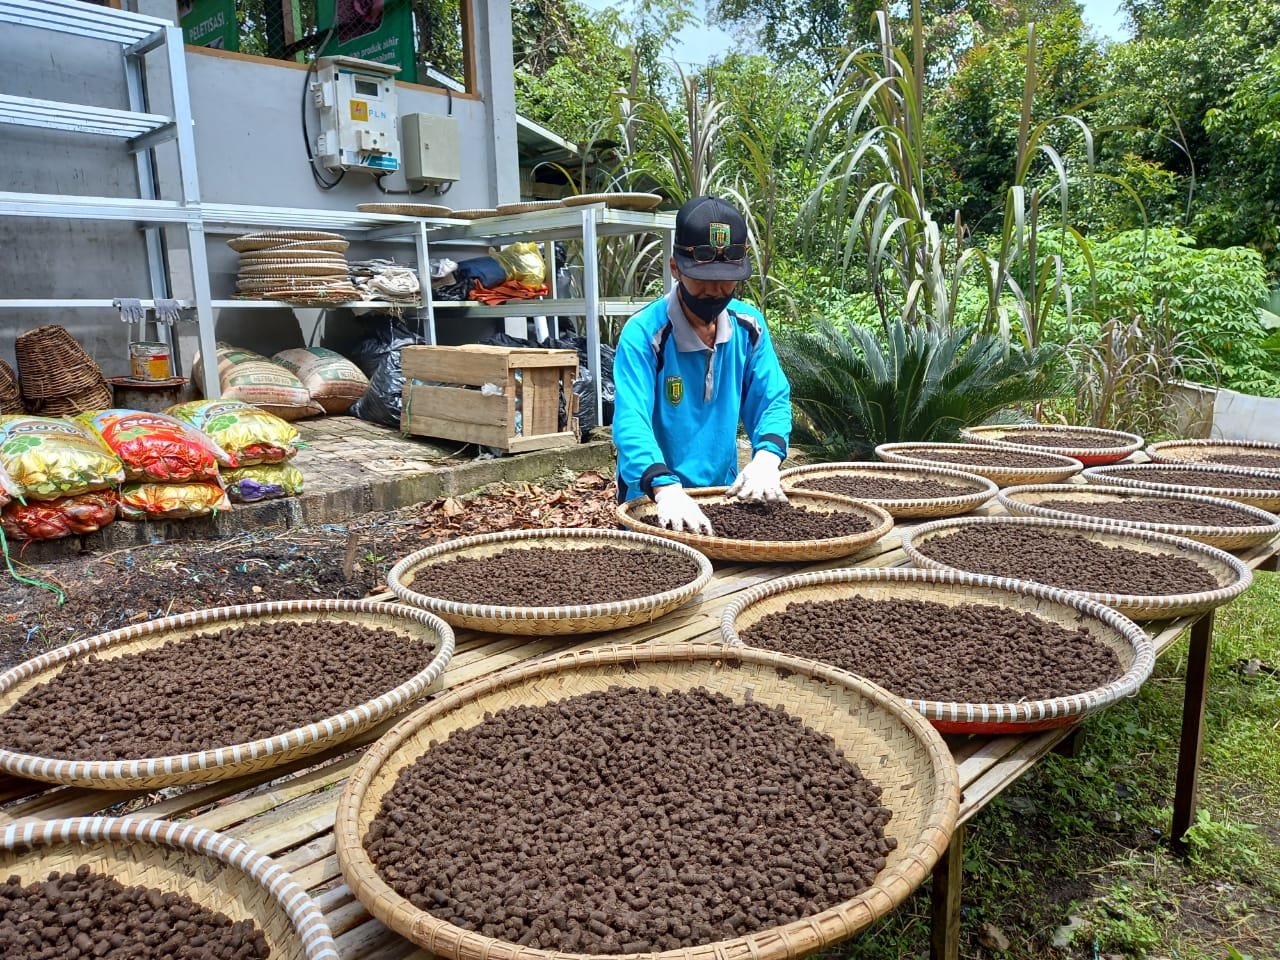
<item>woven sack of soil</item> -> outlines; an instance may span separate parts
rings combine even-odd
[[[930,467],[908,464],[891,464],[878,461],[860,461],[817,464],[795,467],[782,471],[781,478],[786,489],[830,493],[849,497],[879,506],[895,518],[947,517],[967,513],[983,505],[996,493],[996,485],[985,477],[946,467]]]
[[[971,442],[1005,447],[1010,449],[1041,450],[1074,458],[1087,466],[1114,463],[1125,459],[1141,448],[1144,441],[1141,436],[1125,432],[1100,428],[1050,424],[1018,424],[1014,425],[994,425],[965,428],[960,431],[962,438]]]
[[[447,624],[425,611],[373,601],[314,600],[275,602],[201,610],[126,627],[46,653],[0,674],[0,769],[36,780],[102,789],[143,789],[220,780],[267,770],[342,743],[412,705],[443,671],[454,651],[453,632]]]
[[[61,415],[67,411],[48,412],[48,405],[37,409],[40,402],[63,400],[67,398],[87,399],[104,388],[108,399],[105,405],[110,405],[110,390],[99,366],[65,328],[59,325],[45,325],[19,335],[15,341],[14,348],[18,366],[18,377],[22,395],[30,409],[50,415]]]
[[[272,356],[272,360],[295,374],[309,393],[311,400],[319,404],[328,415],[344,414],[363,395],[369,384],[368,377],[351,361],[337,352],[321,347],[306,347],[281,351]]]
[[[944,733],[1025,733],[1071,724],[1090,712],[1136,692],[1154,666],[1154,652],[1148,636],[1130,620],[1098,603],[1068,592],[1032,584],[999,584],[994,578],[951,571],[890,567],[822,571],[778,579],[753,588],[727,606],[721,618],[721,634],[726,643],[803,657],[855,673],[902,697]]]
[[[0,360],[0,415],[23,413],[23,406],[17,376],[7,362]]]
[[[849,937],[895,907],[929,874],[955,825],[958,777],[949,751],[923,718],[886,692],[846,673],[796,658],[748,650],[728,654],[721,644],[604,647],[517,667],[449,691],[401,723],[368,751],[344,787],[334,827],[340,869],[354,894],[379,921],[436,955],[461,960],[500,956],[513,960],[644,954],[683,959],[802,957]],[[382,871],[399,860],[386,818],[406,817],[451,840],[408,844],[446,868],[401,861],[410,871],[393,878]],[[855,819],[851,777],[866,780],[874,800]],[[761,876],[786,857],[791,887]],[[866,838],[855,867],[849,842],[869,830],[882,835]],[[840,867],[808,867],[816,853]]]
[[[91,817],[11,824],[0,836],[0,878],[17,878],[17,885],[4,884],[7,909],[0,917],[0,955],[7,957],[81,957],[124,956],[145,960],[194,955],[213,960],[338,960],[338,951],[320,909],[295,880],[270,859],[231,836],[173,821]],[[34,902],[35,911],[21,905]]]
[[[802,562],[850,556],[874,544],[892,529],[893,517],[879,506],[826,492],[790,490],[786,504],[746,503],[725,496],[729,487],[690,489],[687,493],[698,503],[712,524],[713,535],[669,530],[658,525],[656,504],[647,497],[633,499],[617,507],[618,520],[629,529],[668,538],[691,546],[712,559],[729,561]]]
[[[218,374],[222,400],[248,403],[286,420],[294,420],[324,414],[323,407],[311,399],[309,392],[296,375],[284,367],[254,352],[219,342],[217,349]],[[197,357],[193,364],[193,377],[198,383],[201,379],[203,358]]]
[[[946,518],[903,531],[902,547],[915,565],[926,568],[955,570],[995,576],[999,581],[1022,580],[1076,592],[1138,620],[1165,620],[1204,613],[1232,600],[1252,583],[1251,569],[1229,553],[1184,538],[1138,530],[1121,530],[1091,521],[1061,521],[1030,517]]]
[[[1280,518],[1262,509],[1220,497],[1105,487],[1101,485],[1058,484],[1011,487],[998,492],[998,500],[1010,514],[1062,520],[1093,520],[1121,529],[1142,529],[1190,539],[1224,550],[1240,550],[1264,544],[1280,535]]]
[[[1175,440],[1150,444],[1147,452],[1155,463],[1186,464],[1201,464],[1280,471],[1280,443],[1242,440]]]
[[[653,620],[696,597],[713,575],[709,559],[691,547],[646,534],[590,528],[562,529],[550,528],[470,536],[429,547],[400,560],[387,575],[387,583],[401,601],[433,612],[455,626],[498,633],[550,636],[620,629]]]

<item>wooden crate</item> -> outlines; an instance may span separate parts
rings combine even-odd
[[[402,349],[402,365],[405,378],[401,427],[406,434],[457,440],[517,452],[570,445],[577,442],[577,397],[571,388],[579,367],[576,351],[475,345],[462,346],[410,346]],[[563,390],[571,429],[559,430],[559,400]],[[483,395],[478,388],[490,383],[502,387],[502,395]],[[522,429],[516,432],[516,400],[520,400]],[[414,384],[415,380],[447,385]]]

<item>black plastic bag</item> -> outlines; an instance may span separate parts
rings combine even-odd
[[[428,342],[422,330],[413,328],[400,319],[386,314],[369,314],[360,318],[361,322],[371,328],[346,354],[369,378],[369,385],[362,397],[348,410],[349,414],[370,422],[399,429],[401,425],[402,397],[405,379],[403,375],[400,350],[405,346],[422,345]]]

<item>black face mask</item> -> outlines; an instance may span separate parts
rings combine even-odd
[[[709,323],[715,320],[725,309],[732,298],[728,296],[698,296],[691,293],[682,281],[679,285],[680,298],[689,311],[705,323]]]

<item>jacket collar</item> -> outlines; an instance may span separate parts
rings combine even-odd
[[[674,287],[666,297],[667,315],[672,327],[677,350],[684,352],[704,351],[709,349],[699,336],[688,320],[678,300],[678,288]],[[717,346],[728,342],[732,334],[732,322],[727,310],[720,312],[716,320],[716,336],[714,342]]]

